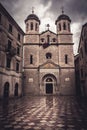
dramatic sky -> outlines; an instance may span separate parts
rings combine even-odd
[[[87,21],[87,0],[0,0],[0,1],[11,15],[16,21],[23,30],[25,31],[25,25],[24,21],[28,15],[32,12],[32,7],[34,7],[34,11],[36,15],[40,18],[41,22],[40,28],[40,32],[46,30],[46,24],[50,23],[50,30],[54,32],[56,32],[55,19],[56,21],[57,17],[61,14],[61,8],[63,5],[65,14],[66,14],[70,17],[72,21],[71,25],[71,29],[73,34],[73,40],[75,44],[74,47],[74,55],[75,53],[76,55],[78,46],[80,34],[81,33],[82,25],[86,23]]]

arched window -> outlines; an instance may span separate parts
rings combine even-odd
[[[5,97],[9,97],[9,83],[7,81],[4,86],[4,91],[3,96]]]
[[[51,78],[47,78],[46,81],[47,82],[52,82],[52,79]]]
[[[6,67],[10,69],[11,65],[11,57],[7,55],[6,58]]]
[[[59,31],[61,31],[61,24],[59,22]]]
[[[31,30],[33,30],[33,22],[31,22]]]
[[[57,39],[53,38],[53,42],[56,42],[56,40]]]
[[[18,96],[18,83],[16,83],[15,86],[14,92],[14,96]]]
[[[19,62],[17,62],[16,65],[16,72],[19,72]]]
[[[30,64],[33,64],[33,55],[30,55]]]
[[[37,31],[38,27],[38,26],[37,22],[35,26],[35,31]]]
[[[44,42],[45,39],[43,38],[41,38],[41,42]]]
[[[64,21],[63,26],[63,30],[66,30],[66,23]]]
[[[66,53],[65,58],[65,64],[68,64],[68,55]]]
[[[47,59],[51,59],[52,58],[52,54],[50,53],[46,53],[46,57]]]

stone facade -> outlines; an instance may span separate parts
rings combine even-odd
[[[74,65],[74,61],[73,48],[72,34],[70,30],[70,25],[71,21],[69,17],[67,15],[63,14],[60,15],[57,19],[55,23],[56,25],[57,33],[55,33],[49,30],[49,24],[47,30],[41,33],[39,31],[40,21],[38,17],[34,14],[33,13],[29,15],[25,21],[26,26],[25,41],[23,45],[23,53],[24,51],[23,58],[23,64],[24,78],[23,82],[24,94],[47,95],[47,94],[60,95],[74,95],[75,93],[75,75],[74,71],[75,71]]]
[[[10,15],[0,3],[0,97],[11,97],[18,96],[22,95],[22,61],[23,45],[23,40],[24,32],[22,30]]]
[[[73,43],[72,38],[72,34],[70,30],[70,25],[71,21],[69,17],[67,15],[63,14],[60,15],[55,22],[56,26],[56,33],[53,32],[49,30],[49,23],[48,26],[47,24],[48,28],[47,30],[42,32],[41,34],[39,31],[40,23],[41,23],[38,17],[34,13],[34,12],[27,17],[25,21],[26,27],[26,32],[25,34],[15,21],[5,9],[0,3],[0,97],[8,97],[21,96],[22,94],[27,95],[27,94],[38,95],[45,95],[49,94],[58,95],[73,95],[75,94],[74,73],[75,68],[74,67]],[[23,71],[23,76],[22,73],[22,69]]]

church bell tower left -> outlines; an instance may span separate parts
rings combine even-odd
[[[39,34],[38,36],[39,32],[39,29],[40,21],[37,15],[34,14],[34,10],[32,8],[32,14],[28,15],[28,16],[25,20],[26,29],[25,32],[26,30],[25,39],[26,44],[27,43],[31,42],[29,43],[38,43],[39,41],[38,40],[39,36],[38,38]],[[32,37],[33,35],[33,39]]]

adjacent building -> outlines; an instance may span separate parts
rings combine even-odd
[[[36,15],[33,10],[31,14],[27,17],[25,21],[26,27],[26,32],[24,38],[25,40],[23,46],[23,62],[24,80],[23,78],[24,91],[23,91],[25,95],[29,94],[42,95],[46,95],[50,94],[57,95],[74,95],[75,93],[75,68],[74,63],[73,46],[72,35],[70,26],[71,22],[71,21],[70,17],[63,13],[54,21],[56,26],[56,33],[50,31],[49,27],[49,23],[47,26],[48,28],[47,30],[40,33],[39,30],[41,22],[37,15]]]
[[[76,64],[80,65],[78,66],[80,67],[76,68],[76,72],[77,70],[78,68],[78,73],[76,73],[77,77],[78,77],[76,82],[80,83],[79,84],[79,86],[81,90],[81,95],[83,96],[87,96],[87,23],[85,23],[82,27],[80,39],[78,51],[78,63],[76,58],[75,63]]]
[[[23,39],[24,33],[17,23],[15,21],[2,5],[0,3],[0,97],[11,97],[18,96],[22,95],[22,63],[23,43]]]

